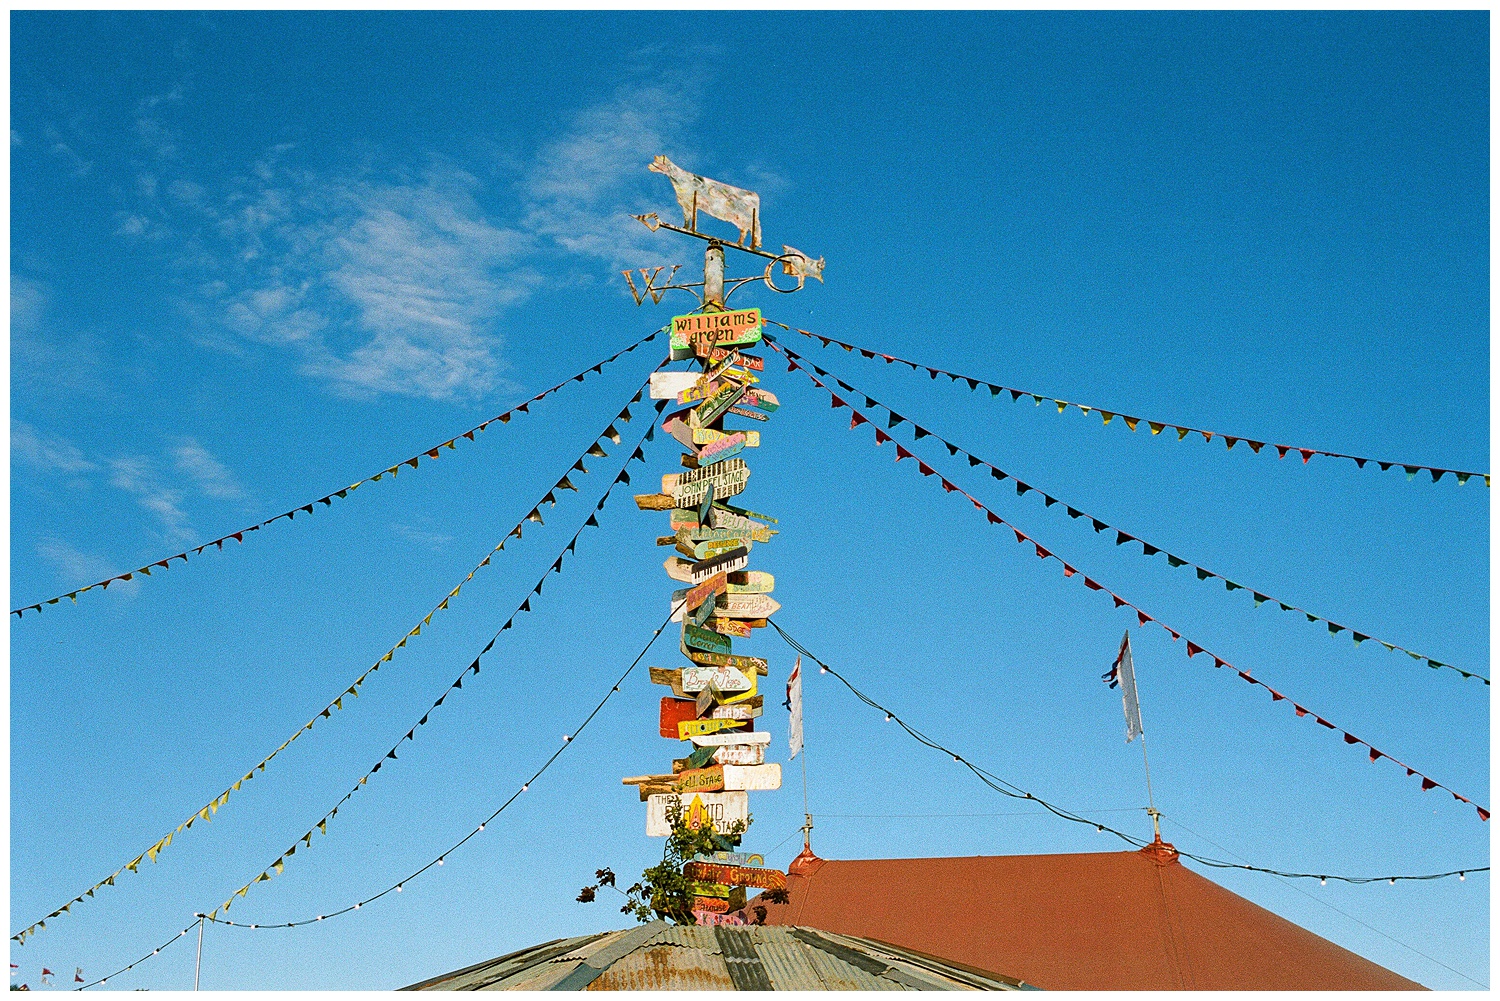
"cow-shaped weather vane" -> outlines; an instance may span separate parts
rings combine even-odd
[[[808,277],[823,281],[824,258],[815,259],[785,244],[781,255],[775,255],[761,249],[760,197],[757,193],[685,171],[664,156],[657,156],[647,169],[668,176],[685,219],[681,228],[662,221],[656,213],[633,216],[653,231],[664,229],[708,241],[703,282],[682,284],[670,283],[680,265],[673,265],[664,284],[657,284],[663,267],[638,269],[645,287],[638,290],[630,269],[623,272],[638,306],[649,296],[657,304],[667,290],[682,290],[694,295],[705,310],[723,310],[728,296],[745,284],[759,280],[775,291],[789,293],[802,289]],[[725,289],[723,248],[729,247],[769,260],[763,274],[729,280],[730,286]],[[739,242],[729,242],[699,231],[697,225],[700,214],[733,224],[739,232]],[[797,277],[794,287],[779,288],[772,279],[773,268],[779,263],[783,274]]]

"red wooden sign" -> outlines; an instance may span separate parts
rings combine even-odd
[[[662,737],[678,740],[678,723],[698,719],[696,701],[691,699],[681,700],[670,697],[664,697],[660,699],[659,718],[659,730]]]

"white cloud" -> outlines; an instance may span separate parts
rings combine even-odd
[[[11,279],[12,297],[11,310],[13,330],[32,331],[38,326],[47,305],[47,293],[42,285],[13,273]]]
[[[254,187],[234,198],[217,225],[233,246],[242,271],[241,291],[222,300],[226,323],[240,334],[262,342],[293,347],[302,354],[302,370],[352,394],[397,393],[439,399],[484,393],[496,387],[502,366],[497,356],[502,341],[489,330],[498,310],[528,294],[531,282],[525,270],[510,267],[531,244],[526,234],[491,223],[473,196],[479,182],[463,171],[434,169],[419,181],[402,184],[365,182],[337,185],[271,174],[289,187]]]
[[[181,508],[182,492],[161,482],[155,463],[147,457],[133,456],[109,460],[110,485],[133,496],[139,505],[156,516],[171,538],[188,539],[187,515]]]
[[[244,498],[245,492],[231,471],[216,459],[209,451],[196,441],[189,438],[171,450],[177,470],[188,475],[202,494],[215,499],[228,500]]]
[[[25,423],[12,420],[11,453],[13,462],[17,460],[39,467],[69,473],[77,473],[97,469],[96,465],[88,460],[78,448],[64,439],[39,433],[35,428]]]
[[[588,254],[606,261],[612,268],[636,265],[664,254],[663,242],[630,217],[676,204],[663,179],[645,170],[655,155],[676,150],[682,133],[697,117],[697,105],[685,88],[657,85],[624,89],[611,100],[579,113],[563,136],[542,148],[525,177],[524,189],[529,208],[524,220],[527,228],[551,239],[568,252]]]
[[[67,587],[80,586],[109,578],[118,572],[118,568],[99,556],[82,552],[66,543],[56,539],[45,539],[37,544],[38,555],[58,571],[59,577]],[[138,577],[130,581],[115,581],[110,587],[110,592],[121,591],[133,594],[141,581]]]
[[[394,533],[429,550],[440,551],[453,541],[453,537],[448,534],[437,532],[400,523],[392,523],[391,528]]]
[[[293,352],[303,373],[349,395],[398,394],[438,399],[480,396],[502,386],[504,341],[495,328],[505,309],[528,298],[557,271],[554,261],[586,255],[615,269],[659,262],[679,251],[628,216],[675,205],[666,180],[645,170],[653,155],[664,152],[698,162],[681,148],[681,136],[697,118],[696,86],[657,82],[628,88],[576,115],[515,174],[521,205],[513,221],[499,221],[481,200],[488,193],[474,175],[449,165],[434,165],[418,176],[395,178],[371,172],[357,180],[320,177],[288,166],[292,146],[275,146],[229,189],[211,190],[183,173],[178,137],[156,118],[182,99],[181,91],[143,101],[137,123],[139,139],[150,152],[154,187],[118,216],[117,231],[123,236],[158,240],[169,230],[181,258],[176,264],[199,272],[211,316],[239,338]],[[550,280],[557,285],[585,279],[577,274]]]

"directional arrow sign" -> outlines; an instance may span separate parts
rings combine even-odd
[[[695,385],[701,377],[700,373],[692,372],[655,372],[650,377],[650,399],[676,399],[679,393]]]
[[[683,720],[677,724],[677,732],[679,740],[715,735],[721,732],[753,725],[753,721],[728,720],[724,719],[695,719]],[[696,710],[695,704],[689,704],[692,709]]]
[[[768,572],[754,571],[738,571],[728,575],[728,582],[727,591],[731,594],[766,594],[774,591],[774,576]]]
[[[765,618],[775,613],[782,606],[768,595],[761,593],[741,593],[727,594],[717,597],[715,615],[739,619],[750,619]]]

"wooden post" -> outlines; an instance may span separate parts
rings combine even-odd
[[[711,240],[705,253],[705,271],[704,304],[705,308],[712,307],[718,310],[724,309],[724,251],[721,243]]]

